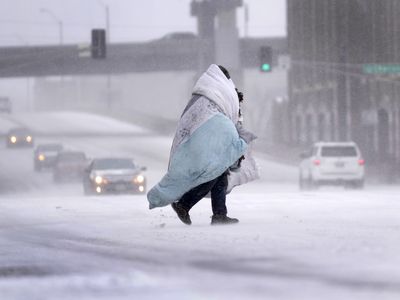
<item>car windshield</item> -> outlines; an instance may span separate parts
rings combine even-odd
[[[10,130],[9,134],[14,135],[19,135],[21,136],[25,135],[29,135],[31,134],[29,130],[25,129],[13,129],[11,130]]]
[[[98,160],[94,161],[93,165],[93,169],[101,170],[112,169],[133,169],[136,167],[131,159],[101,159],[103,160]]]
[[[321,148],[321,156],[324,157],[355,157],[357,156],[357,152],[355,147],[353,146],[326,146]]]
[[[76,152],[72,152],[68,153],[63,153],[59,155],[58,160],[61,161],[85,161],[86,159],[86,157],[84,153]]]

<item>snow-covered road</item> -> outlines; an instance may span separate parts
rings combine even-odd
[[[149,211],[145,196],[120,196],[84,197],[80,184],[53,185],[50,172],[33,173],[32,149],[7,149],[0,146],[0,300],[54,299],[334,299],[400,299],[400,221],[399,216],[400,188],[396,186],[369,186],[363,191],[346,191],[339,188],[327,188],[311,192],[299,192],[296,185],[297,169],[259,158],[263,179],[234,190],[228,198],[229,214],[240,219],[240,224],[231,226],[210,226],[210,204],[207,199],[202,201],[191,211],[193,226],[182,225],[169,207]],[[38,142],[46,140],[61,141],[70,147],[84,150],[91,157],[114,155],[131,156],[139,163],[148,167],[147,176],[151,186],[163,175],[166,166],[171,139],[149,133],[144,134],[123,125],[124,135],[113,135],[121,124],[107,120],[90,126],[101,132],[103,124],[110,130],[107,136],[54,137],[38,138]],[[39,123],[26,115],[16,120],[25,124],[33,122],[37,130],[46,128],[45,115]]]

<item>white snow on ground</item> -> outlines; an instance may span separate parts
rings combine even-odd
[[[60,111],[60,112],[27,113],[14,114],[13,119],[17,122],[28,127],[35,132],[43,134],[88,134],[127,134],[148,133],[148,130],[144,129],[144,128],[106,117],[88,113],[76,112],[71,111],[67,112]]]
[[[135,299],[192,299],[250,299],[341,299],[397,299],[400,295],[400,246],[399,242],[398,197],[391,192],[373,191],[364,192],[324,191],[310,193],[286,192],[271,192],[267,185],[257,193],[239,192],[229,197],[229,213],[240,218],[241,224],[234,226],[213,227],[209,225],[210,205],[208,200],[201,201],[192,212],[193,225],[189,227],[180,223],[170,208],[148,211],[145,196],[128,196],[84,197],[80,196],[35,198],[17,197],[1,200],[2,221],[1,228],[2,259],[0,269],[16,265],[29,266],[50,271],[45,275],[0,280],[1,299],[23,299],[29,294],[34,299],[124,299],[131,297]]]
[[[338,188],[326,188],[311,192],[299,192],[296,183],[298,169],[259,158],[262,178],[258,181],[235,189],[228,197],[229,215],[240,218],[240,224],[229,226],[210,226],[210,199],[201,200],[191,211],[193,226],[187,226],[181,223],[169,207],[149,211],[145,195],[83,197],[80,183],[53,185],[50,172],[34,173],[32,169],[32,149],[11,150],[0,148],[0,191],[4,186],[3,179],[7,178],[7,184],[25,188],[1,195],[0,200],[0,300],[107,299],[304,299],[400,299],[400,220],[398,216],[400,186],[368,186],[364,191],[351,191]],[[60,137],[62,142],[85,151],[92,157],[115,154],[134,157],[139,163],[148,167],[147,175],[150,186],[159,180],[167,167],[171,137],[141,135],[129,137]]]

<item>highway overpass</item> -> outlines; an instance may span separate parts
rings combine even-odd
[[[115,44],[110,44],[107,49],[107,58],[102,60],[83,56],[85,51],[81,49],[78,45],[50,46],[0,47],[0,78],[23,77],[31,77],[61,75],[117,74],[128,73],[162,71],[196,70],[199,68],[200,46],[201,40],[195,38],[188,40],[168,40],[162,39],[145,43]],[[261,45],[271,45],[276,53],[287,53],[286,38],[261,38],[259,39],[240,39],[240,58],[242,68],[258,68],[258,50]]]

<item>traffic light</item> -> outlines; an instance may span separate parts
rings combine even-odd
[[[272,70],[272,48],[268,46],[261,46],[259,51],[259,55],[260,71],[265,72],[271,72]]]
[[[93,29],[91,33],[91,54],[92,58],[97,59],[102,59],[106,58],[106,31],[103,29]]]

